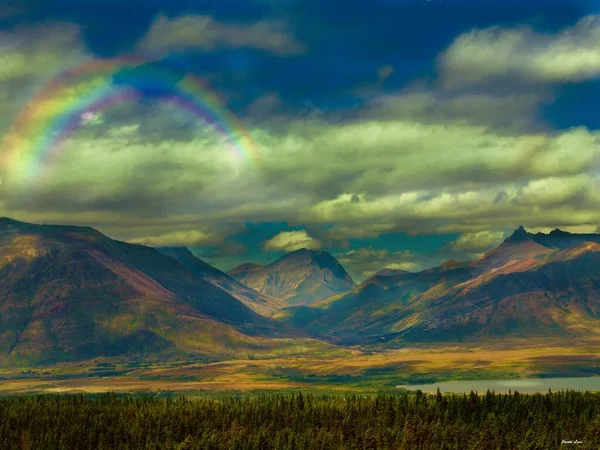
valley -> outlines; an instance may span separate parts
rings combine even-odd
[[[261,359],[238,359],[209,362],[173,361],[160,363],[144,362],[116,362],[108,360],[85,361],[33,368],[5,368],[0,371],[0,396],[27,393],[100,393],[104,392],[143,393],[153,392],[157,395],[177,395],[200,396],[231,392],[250,394],[273,392],[289,392],[301,390],[319,393],[372,393],[397,391],[396,386],[457,380],[481,380],[533,378],[600,376],[600,335],[596,340],[581,342],[515,340],[508,342],[479,345],[446,345],[434,347],[418,346],[398,350],[376,351],[342,350],[321,355],[308,353],[286,356],[266,356]]]

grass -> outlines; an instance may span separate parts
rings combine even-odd
[[[309,356],[272,356],[268,358],[239,359],[226,361],[173,361],[166,363],[151,363],[145,362],[121,363],[99,360],[30,369],[0,369],[0,395],[69,392],[97,393],[110,391],[122,393],[144,392],[163,393],[183,393],[187,395],[201,395],[218,392],[257,392],[309,390],[325,393],[362,393],[393,392],[396,385],[427,383],[454,380],[470,380],[560,376],[581,376],[600,375],[600,356],[598,342],[546,342],[542,342],[526,341],[483,346],[414,347],[394,350],[365,352],[357,349],[340,353],[333,352]]]

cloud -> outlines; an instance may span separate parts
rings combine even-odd
[[[483,29],[476,29],[457,37],[451,45],[438,59],[438,66],[443,84],[450,88],[456,88],[489,82],[503,78],[507,78],[516,83],[538,83],[578,82],[598,77],[600,73],[600,16],[587,16],[578,21],[574,26],[566,28],[556,34],[544,34],[535,32],[529,27],[502,28],[494,27]]]
[[[579,196],[583,200],[590,184],[593,180],[590,175],[583,174],[580,174],[568,177],[551,177],[532,180],[520,189],[516,202],[520,204],[534,206],[548,206],[560,204],[574,203]]]
[[[304,52],[306,48],[289,34],[283,23],[265,20],[251,24],[221,23],[209,16],[197,15],[189,15],[172,18],[160,14],[155,20],[146,34],[137,45],[139,51],[153,54],[176,51],[210,50],[221,47],[236,48],[251,48],[263,50],[278,55],[292,55]]]
[[[48,22],[35,25],[19,25],[8,28],[0,27],[0,139],[33,95],[42,88],[59,73],[65,69],[85,60],[90,57],[82,41],[80,27],[76,24],[64,22]],[[0,163],[2,158],[2,148],[0,148]]]
[[[226,237],[243,229],[244,222],[285,221],[295,228],[306,227],[309,231],[282,232],[265,242],[266,249],[286,251],[303,247],[318,248],[355,237],[374,237],[383,232],[460,233],[452,252],[476,251],[493,233],[523,224],[527,227],[596,227],[600,220],[600,132],[582,127],[552,132],[538,121],[539,108],[553,96],[539,86],[502,93],[486,89],[489,79],[507,74],[499,69],[482,69],[484,73],[465,76],[465,83],[481,83],[481,88],[447,92],[435,83],[421,83],[391,95],[384,95],[356,110],[353,118],[342,120],[313,109],[297,116],[280,113],[284,99],[272,91],[263,92],[247,110],[252,134],[264,161],[260,170],[240,160],[226,143],[200,121],[165,105],[119,105],[78,129],[43,167],[45,176],[33,181],[11,171],[0,173],[0,214],[33,221],[94,225],[113,237],[147,243],[225,246]],[[7,45],[6,64],[0,66],[0,122],[15,116],[5,108],[23,107],[34,86],[44,85],[49,75],[43,70],[31,68],[20,55],[32,55],[31,66],[43,64],[37,52],[48,56],[50,74],[87,57],[76,26],[46,24],[41,32],[19,27],[1,36]],[[160,16],[142,43],[157,42],[157,51],[186,50],[189,38],[198,50],[229,46],[250,46],[281,54],[295,53],[285,39],[264,46],[256,36],[275,30],[286,35],[281,26],[222,24],[196,15],[171,19]],[[388,264],[425,264],[424,259],[410,260],[401,255],[369,255],[382,265],[369,268],[358,260],[364,252],[345,256],[360,275]],[[462,42],[459,37],[440,61],[442,81],[449,82],[466,63],[454,53]],[[552,37],[531,34],[532,44],[554,43],[562,34]],[[194,20],[210,31],[207,35],[195,36]],[[573,34],[582,37],[586,26],[575,26]],[[159,37],[162,29],[174,32],[165,34],[164,47]],[[496,39],[506,30],[499,29],[489,34]],[[223,247],[223,253],[231,254],[242,250]]]
[[[147,236],[131,239],[128,242],[157,247],[169,246],[180,247],[191,247],[209,243],[212,242],[214,237],[200,230],[191,230],[187,231],[181,231],[166,233],[155,236]]]
[[[547,234],[553,231],[554,229],[559,228],[560,230],[576,234],[580,234],[599,233],[600,231],[596,225],[577,225],[573,226],[566,226],[544,227],[538,227],[528,228],[527,231],[531,233],[542,233]]]
[[[21,25],[11,29],[0,31],[0,40],[2,48],[0,55],[0,82],[4,83],[10,80],[20,79],[24,77],[47,78],[52,76],[75,62],[85,60],[88,56],[82,42],[80,29],[77,24],[53,22],[35,26],[27,26]]]
[[[500,133],[491,128],[464,123],[430,124],[403,119],[366,119],[343,123],[329,123],[322,119],[290,120],[283,132],[264,126],[251,131],[264,158],[261,170],[239,162],[229,147],[197,126],[187,142],[158,136],[149,139],[132,117],[110,129],[104,116],[104,131],[96,133],[92,124],[73,135],[45,169],[46,176],[33,185],[26,179],[18,180],[10,173],[1,175],[0,198],[3,214],[17,218],[51,218],[58,222],[96,224],[109,235],[119,238],[157,236],[173,231],[173,224],[163,221],[151,230],[143,230],[145,223],[161,217],[173,218],[182,231],[195,228],[225,236],[243,228],[244,222],[286,221],[292,226],[315,228],[331,225],[326,234],[293,234],[270,243],[288,251],[289,245],[311,247],[311,239],[324,243],[358,237],[373,237],[383,232],[462,233],[512,228],[521,223],[526,226],[583,225],[600,223],[599,133],[581,127],[558,133]]]
[[[247,115],[252,119],[264,119],[272,116],[275,111],[279,108],[282,103],[282,99],[280,97],[277,93],[266,93],[257,98],[254,102],[251,103],[247,110]]]
[[[238,242],[230,241],[225,241],[220,243],[216,246],[207,250],[202,249],[201,254],[203,258],[219,258],[237,256],[247,255],[248,251],[247,247],[242,244]]]
[[[548,92],[536,90],[529,92],[507,93],[475,92],[445,92],[434,86],[418,86],[407,88],[396,94],[377,97],[370,101],[365,114],[369,117],[381,120],[411,120],[426,124],[449,124],[453,123],[488,126],[496,130],[500,129],[511,130],[515,132],[532,130],[541,127],[538,118],[538,112],[542,106],[550,104],[554,96]]]
[[[381,83],[391,76],[394,71],[394,70],[393,66],[389,65],[385,65],[381,67],[380,67],[377,72],[378,76],[378,82]]]
[[[356,281],[361,280],[384,268],[399,269],[410,271],[414,271],[420,268],[420,264],[415,260],[416,255],[409,251],[403,251],[391,252],[386,249],[374,249],[370,247],[355,249],[337,256],[337,258],[340,262],[351,274]]]
[[[487,251],[498,245],[503,240],[504,232],[500,231],[479,231],[481,232],[467,233],[463,234],[450,244],[451,249],[458,252],[473,253],[478,253]]]
[[[539,132],[509,135],[493,131],[487,127],[462,124],[428,124],[406,120],[364,120],[342,124],[329,124],[308,120],[291,126],[284,136],[260,135],[261,143],[268,155],[264,175],[268,182],[284,184],[321,200],[313,205],[315,214],[327,220],[327,208],[341,203],[349,209],[366,212],[367,206],[376,203],[381,207],[393,208],[412,203],[427,191],[435,192],[440,189],[467,190],[486,188],[502,183],[531,178],[571,175],[593,169],[600,154],[598,143],[600,134],[581,128],[554,135]],[[394,204],[389,203],[389,198],[395,198]]]
[[[313,238],[304,230],[297,231],[281,232],[266,241],[263,245],[263,249],[266,251],[280,251],[289,252],[305,248],[311,250],[316,250],[322,248],[322,242]]]

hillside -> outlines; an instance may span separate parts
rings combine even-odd
[[[90,228],[30,224],[0,218],[0,362],[50,363],[62,360],[84,359],[99,356],[129,356],[150,355],[154,358],[171,355],[231,355],[249,348],[256,350],[269,347],[270,343],[265,337],[290,336],[302,337],[298,333],[256,313],[223,289],[203,279],[178,261],[152,248],[115,241]]]
[[[266,265],[260,265],[252,263],[245,263],[232,269],[228,273],[229,275],[236,278],[242,278],[249,274],[249,273],[263,269]]]
[[[269,315],[276,311],[290,305],[285,302],[276,298],[264,295],[254,290],[239,282],[229,275],[208,264],[195,256],[186,247],[164,247],[156,249],[162,253],[180,262],[193,273],[206,281],[212,284],[220,287],[228,292],[234,297],[256,312],[263,315]]]
[[[261,293],[284,301],[290,305],[309,305],[332,296],[353,289],[355,285],[351,278],[339,262],[329,253],[322,251],[313,251],[305,249],[301,249],[285,255],[267,266],[258,266],[247,264],[238,267],[229,272],[236,280]]]
[[[456,341],[507,336],[583,336],[595,333],[600,323],[600,235],[576,235],[560,231],[547,234],[529,234],[521,227],[500,245],[476,261],[452,262],[413,274],[401,273],[396,275],[380,274],[366,280],[353,290],[316,304],[311,308],[286,308],[276,315],[281,320],[303,327],[313,334],[325,336],[342,343],[379,343],[395,340],[399,342]]]

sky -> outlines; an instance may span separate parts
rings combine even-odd
[[[534,232],[559,228],[575,232],[600,232],[600,2],[596,1],[353,0],[216,0],[200,2],[192,0],[5,0],[0,3],[0,215],[31,222],[89,225],[114,238],[154,246],[187,246],[200,257],[224,271],[244,262],[267,263],[296,248],[323,249],[335,255],[357,281],[384,267],[420,270],[450,259],[464,260],[481,256],[521,225]],[[142,78],[148,73],[171,80],[203,79],[220,101],[217,117],[232,128],[224,132],[197,113],[170,100],[164,87]],[[139,96],[102,102],[94,109],[76,102],[102,82],[108,83],[102,95],[137,86]],[[72,75],[88,63],[131,59],[134,54],[140,61],[104,76]],[[62,105],[74,103],[65,116]]]

